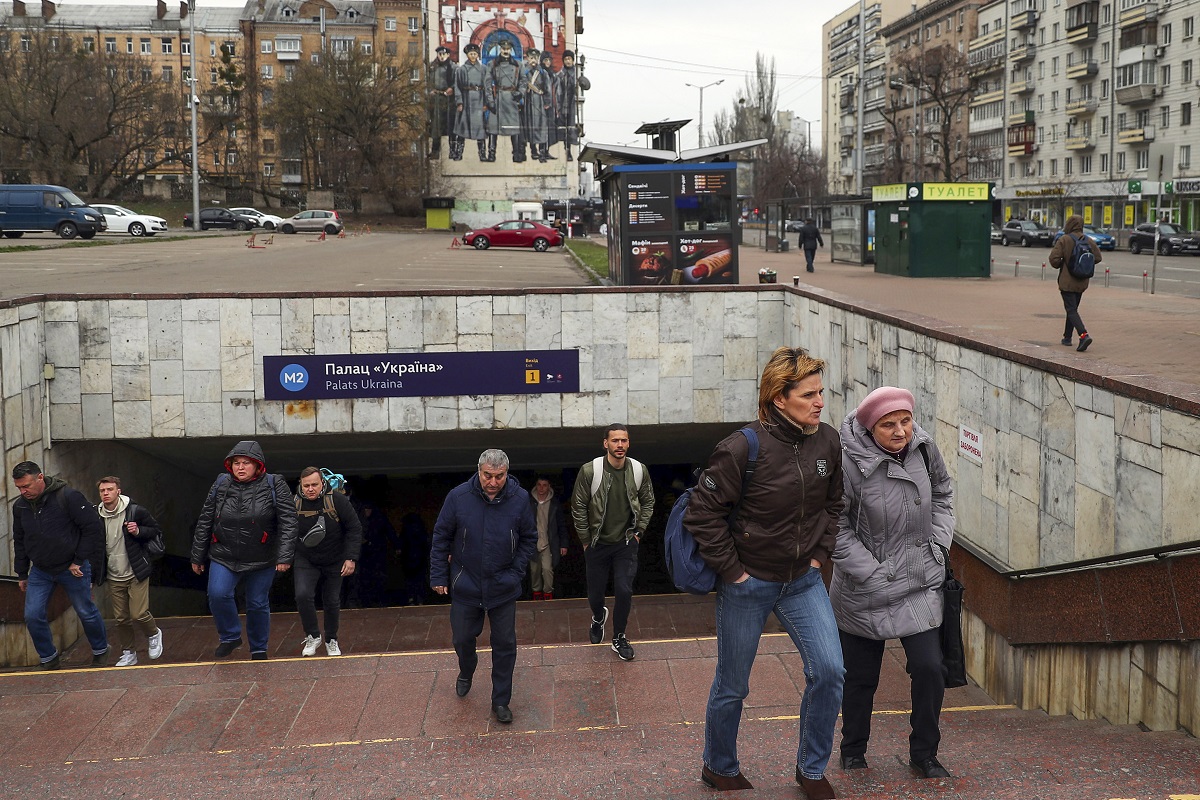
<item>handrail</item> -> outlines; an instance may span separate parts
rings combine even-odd
[[[955,538],[954,543],[985,564],[1001,577],[1017,580],[1032,577],[1041,577],[1082,571],[1099,568],[1109,568],[1179,557],[1200,552],[1200,541],[1195,541],[1079,560],[1058,564],[1012,570],[1007,567],[974,544]]]

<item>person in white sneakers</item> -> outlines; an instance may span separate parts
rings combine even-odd
[[[327,655],[337,656],[342,654],[337,640],[342,580],[354,573],[362,545],[362,527],[357,514],[346,495],[330,486],[320,469],[307,466],[301,473],[296,504],[298,527],[294,565],[295,593],[298,612],[306,635],[302,642],[302,656],[314,656],[322,643],[321,632],[317,618],[315,599],[318,581],[323,582],[322,599],[325,629],[324,644]]]
[[[122,653],[116,665],[120,667],[137,665],[137,656],[134,644],[134,624],[147,636],[148,656],[157,660],[163,653],[163,635],[149,609],[149,579],[152,568],[147,546],[154,540],[161,542],[162,532],[157,522],[145,507],[132,503],[129,497],[121,493],[121,482],[117,476],[105,476],[98,480],[97,487],[101,502],[96,510],[106,526],[106,567],[104,573],[109,585],[109,592],[118,640]]]

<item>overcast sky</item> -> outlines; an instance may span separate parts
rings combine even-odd
[[[725,81],[704,90],[704,126],[710,134],[716,112],[732,108],[736,91],[754,74],[756,51],[775,57],[780,110],[789,110],[810,122],[816,145],[820,140],[822,24],[855,2],[851,0],[781,2],[777,0],[582,0],[585,31],[580,37],[578,50],[586,59],[586,73],[593,84],[583,108],[586,140],[598,143],[643,145],[645,140],[632,132],[644,122],[685,119],[694,120],[682,131],[682,148],[697,146],[700,91],[685,84],[698,86]],[[197,0],[201,5],[244,6],[243,0]],[[124,4],[154,5],[154,0],[112,0]]]

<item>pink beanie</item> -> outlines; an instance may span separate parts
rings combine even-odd
[[[901,410],[907,411],[911,414],[914,408],[914,398],[911,392],[905,389],[885,386],[875,389],[858,405],[856,412],[856,419],[868,432],[883,417],[890,413]]]

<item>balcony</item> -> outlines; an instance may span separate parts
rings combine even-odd
[[[1007,155],[1014,158],[1031,156],[1037,149],[1037,144],[1030,142],[1011,144],[1007,145]]]
[[[283,51],[277,50],[276,53],[277,60],[280,62],[298,62],[302,54],[298,51]]]
[[[1144,83],[1131,86],[1121,87],[1115,90],[1116,101],[1124,105],[1135,106],[1151,103],[1160,92],[1154,84]]]
[[[1035,90],[1036,86],[1034,79],[1032,77],[1010,82],[1010,89],[1011,93],[1018,95],[1031,93]]]
[[[1142,127],[1121,129],[1118,133],[1118,144],[1136,144],[1153,142],[1155,139],[1156,131],[1154,125],[1146,125]]]
[[[1072,136],[1067,137],[1065,141],[1065,148],[1069,151],[1081,151],[1090,150],[1095,147],[1095,137],[1091,134],[1086,135]]]
[[[972,98],[969,104],[972,108],[1003,100],[1004,94],[1003,89],[994,91],[983,94],[979,94]]]
[[[1099,27],[1097,22],[1088,22],[1073,28],[1068,28],[1066,36],[1067,42],[1072,43],[1079,43],[1097,40]]]
[[[1028,124],[1031,125],[1035,122],[1035,113],[1032,109],[1020,111],[1010,115],[1007,119],[1007,125],[1010,127]]]
[[[1014,46],[1009,55],[1010,61],[1014,63],[1020,63],[1034,58],[1036,51],[1036,45],[1032,42],[1025,42]]]
[[[1065,108],[1067,114],[1071,116],[1087,116],[1095,113],[1099,105],[1099,99],[1092,97],[1087,97],[1078,100],[1074,100],[1068,103]]]
[[[1005,118],[1002,116],[992,116],[981,120],[970,119],[969,124],[969,131],[972,135],[984,133],[996,130],[1002,130],[1005,126]]]
[[[1029,29],[1035,28],[1037,24],[1038,14],[1035,10],[1028,10],[1014,13],[1010,19],[1010,29],[1016,30]]]
[[[1067,67],[1066,72],[1066,76],[1070,79],[1089,79],[1097,74],[1099,70],[1098,62],[1095,60],[1085,60]]]
[[[1001,27],[991,32],[978,36],[968,42],[968,51],[971,52],[992,45],[999,44],[1002,50],[1006,37],[1006,33],[1005,28]]]
[[[864,147],[864,167],[878,167],[883,165],[887,160],[887,145],[883,144],[876,144]]]
[[[1118,17],[1118,24],[1121,29],[1157,19],[1158,15],[1158,4],[1152,1],[1129,6],[1121,10]]]
[[[1000,41],[981,48],[977,48],[968,52],[967,61],[967,67],[969,74],[976,76],[1000,69],[1004,63],[1004,42]]]

